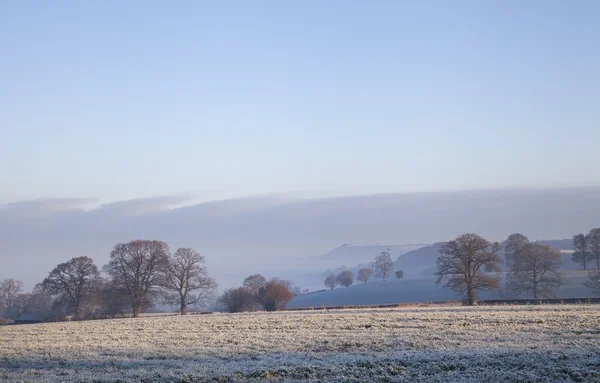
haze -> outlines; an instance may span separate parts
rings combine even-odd
[[[528,1],[394,2],[183,2],[168,5],[158,2],[29,3],[20,1],[0,3],[0,259],[0,278],[18,278],[31,285],[44,277],[53,266],[74,256],[90,255],[102,266],[115,243],[142,237],[165,240],[173,247],[194,246],[207,258],[210,273],[225,287],[256,271],[271,273],[308,266],[305,261],[344,243],[433,243],[471,230],[498,241],[519,230],[533,239],[561,239],[596,226],[600,209],[599,130],[600,52],[599,1]]]

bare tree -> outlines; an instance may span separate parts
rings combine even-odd
[[[464,234],[449,242],[443,244],[440,250],[441,255],[437,259],[436,283],[439,284],[445,280],[443,287],[448,287],[460,294],[464,294],[468,305],[473,305],[476,300],[476,290],[494,290],[499,288],[500,280],[499,275],[493,276],[487,275],[484,271],[499,273],[498,264],[502,261],[497,254],[501,248],[500,244],[496,242],[492,243],[476,234]]]
[[[110,255],[110,260],[104,271],[112,277],[116,285],[126,290],[129,296],[134,317],[139,317],[142,305],[148,301],[150,295],[161,285],[164,272],[168,264],[168,247],[165,242],[152,240],[136,240],[129,242],[116,245]]]
[[[510,269],[514,260],[518,257],[523,248],[530,242],[527,237],[519,233],[515,233],[510,235],[506,241],[504,248],[506,266]]]
[[[185,314],[189,306],[205,304],[207,300],[214,296],[217,286],[216,281],[208,276],[204,258],[196,250],[189,248],[180,248],[171,256],[169,256],[162,283],[163,291],[163,298],[165,303],[178,306],[181,316]]]
[[[365,268],[361,268],[358,272],[357,279],[361,281],[366,284],[371,277],[374,273],[374,272],[371,268],[367,267],[363,267]]]
[[[294,295],[292,291],[282,282],[276,279],[272,279],[269,283],[259,291],[259,295],[264,307],[266,311],[274,311],[285,310],[289,302],[293,299]]]
[[[90,299],[94,290],[98,285],[100,275],[98,269],[91,258],[83,256],[84,257],[76,257],[66,262],[57,265],[42,282],[43,289],[53,296],[61,295],[63,302],[67,303],[73,310],[75,319],[80,319],[82,306]]]
[[[250,309],[252,304],[254,301],[254,296],[246,289],[242,287],[225,290],[218,300],[218,303],[222,305],[225,310],[232,313],[236,313],[246,311]]]
[[[336,278],[337,282],[341,285],[345,287],[348,287],[352,285],[354,281],[354,275],[352,271],[350,270],[343,270]]]
[[[375,258],[374,267],[376,273],[375,275],[381,278],[385,281],[388,276],[390,276],[393,270],[394,266],[390,253],[387,251],[383,251],[379,256]]]
[[[3,306],[5,310],[9,312],[13,310],[16,303],[17,298],[21,293],[23,289],[23,283],[14,279],[7,279],[0,282],[0,306]]]
[[[596,295],[600,296],[600,270],[595,270],[597,271],[590,272],[587,279],[584,283],[584,285],[592,290]]]
[[[555,296],[556,289],[562,284],[562,277],[559,271],[562,262],[560,252],[547,246],[531,243],[526,245],[520,250],[519,255],[513,261],[507,277],[506,288],[518,294],[527,293],[531,293],[534,299],[545,297],[551,297]]]
[[[335,288],[337,285],[337,280],[335,275],[334,274],[330,274],[325,280],[324,284],[327,287],[331,290],[335,289]]]
[[[243,287],[250,291],[253,295],[257,296],[260,289],[265,287],[268,282],[266,278],[260,274],[254,274],[246,278],[243,283]]]
[[[585,271],[586,270],[588,262],[592,260],[591,255],[589,252],[589,248],[588,237],[585,235],[580,233],[580,234],[573,236],[573,248],[574,252],[572,256],[572,261],[581,265]]]
[[[403,270],[399,270],[395,272],[395,275],[397,279],[402,279],[404,274]]]
[[[587,237],[587,241],[589,244],[589,249],[592,257],[596,262],[596,268],[600,270],[600,228],[591,229]]]

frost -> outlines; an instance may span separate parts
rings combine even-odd
[[[0,327],[0,381],[37,382],[152,382],[305,381],[352,382],[377,381],[400,382],[425,381],[517,381],[526,382],[549,381],[600,381],[600,305],[575,306],[526,306],[444,307],[202,315],[59,323]]]

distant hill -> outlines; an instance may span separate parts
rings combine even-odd
[[[406,253],[397,257],[395,264],[395,268],[396,270],[400,269],[404,271],[406,277],[413,276],[419,276],[423,275],[423,272],[430,269],[435,266],[437,257],[440,255],[439,251],[444,242],[439,242]]]
[[[358,245],[344,244],[320,256],[322,259],[333,260],[340,260],[340,262],[346,264],[369,263],[382,252],[387,251],[391,253],[392,259],[411,251],[428,245],[425,244],[390,245],[382,245],[378,244],[372,245]]]

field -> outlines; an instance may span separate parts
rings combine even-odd
[[[240,381],[381,382],[448,381],[477,382],[600,381],[600,305],[566,306],[426,307],[388,309],[199,315],[44,324],[0,327],[0,381],[15,382],[219,382]]]
[[[435,283],[436,278],[432,276],[425,277],[415,277],[398,280],[394,278],[385,282],[379,281],[372,281],[367,284],[358,283],[348,288],[338,288],[331,290],[295,296],[290,305],[291,308],[348,305],[383,304],[411,302],[436,301],[461,299],[452,290],[443,288]],[[557,292],[557,298],[577,298],[594,297],[593,292],[584,286],[583,282],[587,279],[588,272],[564,271],[564,283]],[[482,292],[478,295],[478,299],[491,299],[508,298],[511,294],[494,294],[487,292]],[[530,298],[529,295],[522,298]],[[505,274],[500,274],[504,278]]]

